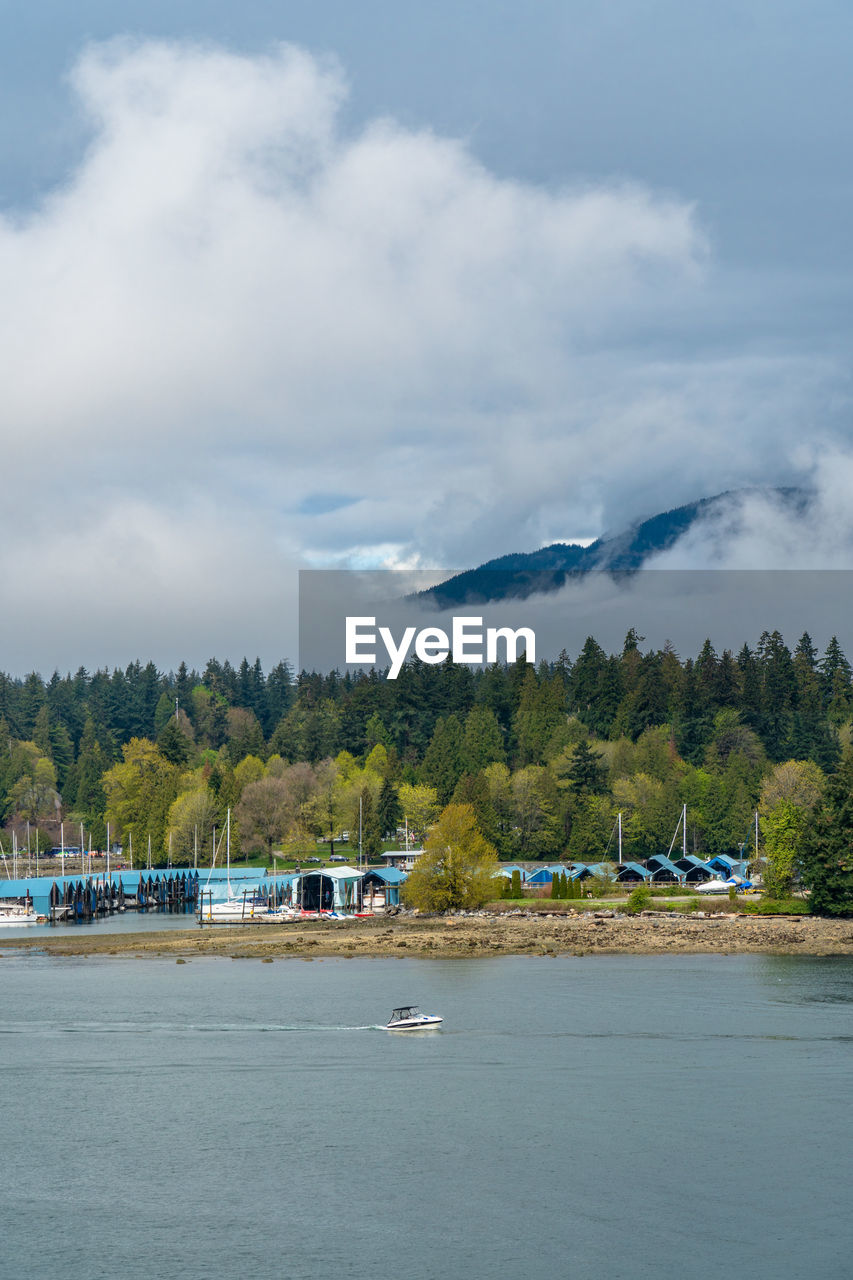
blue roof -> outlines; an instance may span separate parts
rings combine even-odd
[[[616,876],[617,880],[622,872],[629,869],[640,875],[642,879],[647,879],[651,876],[649,870],[641,864],[633,861],[623,862],[617,871]]]
[[[708,860],[705,866],[712,867],[721,865],[731,870],[739,869],[737,873],[742,874],[742,869],[746,868],[746,860],[739,859],[725,854],[718,854]]]
[[[527,879],[527,883],[540,883],[552,881],[554,874],[561,874],[570,875],[571,871],[569,867],[561,864],[552,864],[537,868],[535,872],[528,874]]]
[[[676,865],[687,863],[694,867],[705,869],[707,869],[706,863],[696,855],[692,854],[688,854],[679,859]]]
[[[365,874],[370,874],[380,879],[390,885],[395,885],[400,884],[406,881],[408,877],[406,873],[396,868],[387,867],[385,868],[369,868]]]
[[[661,870],[666,870],[670,871],[679,877],[683,874],[682,870],[667,856],[663,855],[654,855],[647,859],[647,866],[650,871]]]

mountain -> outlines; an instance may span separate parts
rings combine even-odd
[[[599,570],[614,574],[636,572],[651,557],[669,549],[700,519],[710,516],[718,505],[757,490],[738,490],[704,498],[635,523],[622,533],[601,538],[587,546],[563,543],[555,543],[530,553],[510,553],[463,572],[420,594],[443,608],[487,603],[504,599],[519,599],[560,589],[568,579]],[[798,488],[774,488],[762,492],[795,509],[803,509],[809,502],[809,492]]]

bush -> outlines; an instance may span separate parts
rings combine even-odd
[[[652,892],[648,885],[641,884],[634,889],[629,896],[625,905],[625,909],[628,914],[635,914],[649,908],[652,902]]]
[[[779,914],[802,915],[809,914],[810,910],[808,902],[799,898],[762,898],[757,900],[753,899],[739,900],[738,905],[740,911],[750,914]]]

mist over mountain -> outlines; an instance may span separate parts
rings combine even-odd
[[[733,503],[755,496],[768,500],[795,518],[803,517],[808,510],[813,496],[809,490],[797,487],[730,491],[695,501],[636,522],[620,533],[606,535],[585,546],[569,543],[555,543],[532,552],[507,554],[456,575],[420,595],[442,608],[524,598],[557,591],[569,581],[594,572],[605,572],[612,575],[629,574],[650,566],[656,557],[675,548],[681,540],[703,522],[713,523],[730,511]]]

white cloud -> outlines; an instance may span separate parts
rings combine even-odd
[[[656,557],[647,567],[658,569],[680,569],[703,568],[726,570],[757,568],[769,570],[850,570],[853,566],[853,454],[828,446],[822,450],[804,450],[800,453],[802,493],[783,494],[757,491],[734,494],[714,504],[705,517],[697,521],[672,549]]]
[[[300,561],[463,565],[613,523],[751,477],[772,441],[775,472],[783,473],[815,395],[834,372],[819,363],[772,355],[674,358],[680,332],[698,324],[707,290],[707,242],[690,203],[629,183],[551,191],[496,177],[462,143],[379,119],[352,137],[339,124],[346,87],[341,69],[288,45],[254,58],[194,45],[124,41],[88,48],[70,78],[93,134],[82,163],[36,209],[0,218],[0,386],[6,489],[41,520],[19,519],[0,562],[27,618],[57,582],[80,644],[57,639],[56,662],[88,662],[105,625],[128,619],[113,645],[136,657],[166,628],[176,661],[211,637],[224,591],[237,592],[236,618],[251,616],[251,591],[277,590]],[[346,494],[351,505],[311,515],[311,494]],[[240,653],[265,647],[236,628],[228,632]]]

